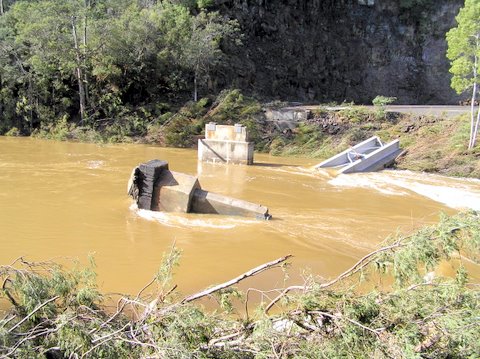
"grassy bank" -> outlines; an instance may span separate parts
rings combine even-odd
[[[284,263],[288,257],[266,263],[232,281],[189,296],[177,292],[172,275],[180,255],[174,247],[164,258],[162,266],[151,282],[136,295],[120,297],[115,308],[106,311],[103,297],[96,288],[94,267],[66,270],[53,263],[30,263],[21,258],[10,265],[0,266],[0,277],[3,283],[0,299],[10,302],[11,308],[0,321],[0,356],[7,358],[300,358],[472,358],[480,356],[480,296],[478,284],[470,282],[464,263],[477,260],[480,249],[480,219],[478,213],[470,212],[451,217],[443,217],[437,225],[423,228],[407,236],[393,236],[378,249],[365,257],[337,278],[327,281],[309,277],[297,286],[261,291],[263,300],[255,309],[248,305],[248,293],[240,293],[234,286],[239,281]],[[434,274],[439,265],[450,263],[456,274],[451,278],[443,278]],[[197,300],[206,297],[214,299],[219,304],[215,311],[206,311]],[[366,291],[364,282],[367,277],[373,290]],[[232,306],[233,299],[239,304]]]
[[[438,173],[451,176],[480,178],[480,146],[478,145],[472,150],[467,150],[469,131],[469,119],[466,114],[455,118],[388,113],[381,110],[373,110],[362,107],[354,106],[344,110],[332,112],[320,110],[313,114],[312,118],[300,124],[298,128],[291,134],[280,136],[275,139],[271,151],[276,154],[283,155],[303,155],[319,158],[327,158],[357,143],[375,135],[380,137],[384,142],[399,139],[404,152],[397,160],[395,166],[400,169]]]

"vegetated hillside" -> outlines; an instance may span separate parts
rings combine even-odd
[[[223,13],[238,20],[245,36],[243,48],[234,62],[230,64],[223,82],[264,98],[274,98],[297,101],[353,101],[357,103],[370,103],[376,95],[397,96],[398,103],[417,104],[448,104],[457,103],[459,99],[450,87],[449,65],[445,55],[446,51],[445,33],[456,24],[455,17],[463,4],[463,0],[376,0],[373,6],[361,5],[372,1],[346,0],[267,0],[216,0],[216,8]],[[216,81],[222,81],[218,75]]]
[[[459,99],[450,88],[445,33],[455,25],[455,16],[462,4],[461,0],[241,0],[133,0],[98,2],[84,2],[51,0],[29,1],[4,1],[4,11],[0,18],[0,133],[27,135],[60,130],[52,136],[60,137],[81,127],[77,137],[96,138],[118,141],[147,135],[150,127],[162,126],[187,99],[207,97],[213,98],[226,89],[237,88],[254,98],[262,100],[298,100],[311,102],[350,101],[369,104],[377,95],[397,97],[399,103],[456,103]],[[167,143],[178,141],[171,137]]]
[[[211,122],[222,124],[242,123],[248,127],[250,138],[255,144],[256,151],[282,156],[306,156],[325,159],[372,136],[378,136],[384,141],[399,139],[404,152],[396,164],[396,168],[439,173],[452,176],[480,178],[480,145],[472,150],[467,150],[469,131],[469,115],[452,118],[445,116],[424,116],[388,112],[384,106],[375,106],[371,108],[349,104],[342,106],[342,110],[331,110],[323,105],[310,112],[306,120],[297,122],[293,128],[287,128],[274,120],[267,120],[265,112],[268,108],[283,107],[282,103],[262,104],[236,90],[224,92],[211,102],[206,101],[188,104],[161,126],[150,128],[146,141],[177,147],[194,147],[198,136],[202,135],[206,123]]]
[[[334,155],[372,136],[379,136],[384,142],[399,139],[404,153],[396,160],[395,167],[401,169],[438,173],[451,176],[480,178],[480,147],[476,146],[474,150],[467,150],[469,131],[469,119],[467,114],[454,118],[443,116],[423,116],[386,112],[381,106],[373,110],[360,106],[350,106],[340,111],[329,111],[320,107],[317,111],[313,111],[308,120],[299,123],[298,127],[292,130],[276,131],[276,135],[270,135],[272,139],[268,149],[271,153],[281,155],[304,155],[324,159]]]

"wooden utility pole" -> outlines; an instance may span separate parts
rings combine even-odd
[[[82,63],[80,54],[80,50],[78,44],[77,34],[75,22],[75,16],[71,17],[72,24],[72,28],[76,58],[76,74],[78,83],[79,91],[79,95],[80,113],[82,126],[84,124],[86,104],[85,93],[84,83],[82,73],[82,68],[81,70]]]

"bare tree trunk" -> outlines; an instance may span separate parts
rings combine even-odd
[[[87,15],[91,5],[90,0],[85,0],[84,18],[83,35],[83,65],[85,70],[86,68],[86,63],[87,53],[86,55],[87,49],[87,21],[88,23]],[[89,103],[88,78],[88,74],[86,70],[84,72],[84,83],[85,97],[86,103]]]
[[[33,130],[33,105],[34,107],[33,98],[33,88],[32,79],[30,75],[29,80],[29,104],[30,104],[29,108],[30,122],[29,120],[30,126],[30,132],[34,131]]]
[[[469,142],[468,149],[472,149],[475,145],[476,133],[476,128],[478,128],[478,115],[477,118],[477,126],[475,126],[475,105],[477,89],[477,75],[478,58],[475,51],[474,63],[473,72],[473,87],[471,103],[471,114],[470,133],[470,137]],[[475,50],[477,50],[479,46],[479,38],[478,34],[475,38]]]
[[[473,130],[472,137],[471,146],[472,150],[475,146],[476,142],[480,120],[480,107],[479,105],[477,112],[477,116],[474,129]]]
[[[0,0],[0,15],[4,15],[4,7],[3,0]]]
[[[195,72],[194,79],[194,102],[197,102],[198,101],[198,97],[197,80],[197,76]]]
[[[475,80],[473,87],[471,103],[471,114],[470,133],[468,149],[470,149],[474,146],[472,146],[474,124],[475,118],[475,102],[476,100],[477,84]],[[477,71],[475,70],[474,70],[474,74]],[[475,75],[473,76],[476,77]]]
[[[89,0],[85,0],[84,15],[83,34],[83,38],[84,52],[87,44],[87,11],[89,7]]]
[[[474,87],[472,96],[471,121],[471,133],[470,138],[469,149],[473,149],[475,146],[478,130],[480,119],[480,104],[477,112],[477,117],[474,126],[474,111],[476,95],[477,87],[477,80],[478,70],[477,72],[478,60],[477,53],[480,45],[479,42],[479,34],[475,38],[476,42],[475,43],[475,49],[474,68],[473,75],[474,83]]]
[[[85,97],[85,92],[82,73],[81,64],[82,64],[81,59],[80,52],[78,44],[76,28],[75,23],[75,18],[73,15],[71,19],[72,21],[72,30],[73,34],[77,65],[76,70],[76,74],[78,83],[79,91],[79,96],[80,112],[82,126],[84,124],[86,104]]]

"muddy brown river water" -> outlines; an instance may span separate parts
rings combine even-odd
[[[137,293],[156,273],[163,254],[174,244],[182,251],[181,264],[174,273],[179,292],[187,294],[230,279],[251,268],[287,254],[294,255],[290,281],[298,283],[305,269],[324,278],[336,276],[378,245],[388,235],[397,230],[408,231],[423,224],[436,222],[441,211],[452,214],[463,208],[480,209],[480,181],[448,178],[405,171],[394,171],[336,176],[327,172],[317,172],[311,169],[318,160],[255,155],[255,166],[197,164],[196,150],[168,149],[143,145],[100,145],[48,141],[26,138],[0,138],[0,264],[8,264],[22,255],[31,261],[53,259],[61,261],[66,257],[86,262],[89,254],[95,254],[101,289],[106,292]],[[133,166],[155,158],[168,160],[171,170],[197,175],[204,189],[268,206],[273,217],[270,221],[208,215],[162,213],[138,210],[126,194],[126,184]],[[267,289],[284,285],[281,271],[273,270],[247,281],[245,286]]]

